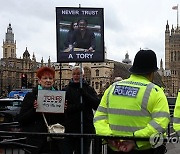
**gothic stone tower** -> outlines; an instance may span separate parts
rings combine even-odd
[[[173,24],[170,32],[169,27],[168,21],[167,23],[165,33],[165,70],[170,70],[171,72],[172,87],[171,85],[170,89],[174,95],[172,96],[176,96],[178,91],[180,87],[180,27],[176,26],[174,29]]]
[[[5,42],[3,39],[3,58],[10,58],[8,57],[12,58],[16,58],[16,41],[14,41],[14,34],[12,30],[11,24],[8,25],[10,26],[8,26],[5,38]]]
[[[27,76],[27,80],[26,87],[30,88],[34,85],[36,85],[36,78],[35,74],[37,69],[37,64],[36,59],[34,53],[31,61],[30,56],[30,55],[27,49],[27,46],[25,51],[23,54],[23,58],[17,58],[16,55],[16,41],[14,41],[14,34],[12,30],[11,24],[9,24],[7,28],[7,31],[5,35],[5,40],[3,40],[3,47],[2,45],[3,51],[3,58],[0,59],[0,96],[2,93],[6,93],[6,94],[12,90],[13,89],[19,89],[23,87],[22,84],[22,76],[25,74]]]

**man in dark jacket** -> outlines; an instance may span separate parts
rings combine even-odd
[[[65,112],[65,132],[68,133],[82,133],[81,130],[81,112],[83,112],[83,133],[90,134],[96,133],[93,124],[93,110],[96,110],[99,104],[100,100],[97,95],[94,89],[91,87],[89,85],[86,81],[82,80],[82,88],[80,88],[80,75],[81,71],[80,67],[75,66],[72,71],[72,78],[69,83],[64,90],[66,91],[66,98],[67,108]],[[80,138],[65,138],[64,143],[64,148],[63,153],[70,154],[74,153],[73,152],[74,150],[75,154],[80,154],[81,146]],[[88,154],[89,150],[90,143],[91,139],[84,138],[83,154]],[[80,100],[82,96],[82,103]],[[83,70],[82,73],[83,75]]]
[[[47,129],[42,113],[41,113],[36,112],[37,105],[38,107],[37,100],[38,90],[42,89],[47,90],[56,90],[53,88],[55,72],[53,68],[45,67],[41,67],[43,68],[38,69],[37,74],[39,85],[35,88],[34,88],[32,92],[27,93],[23,101],[20,113],[18,116],[18,120],[22,128],[23,133],[24,132],[34,132],[47,133]],[[27,144],[39,147],[36,149],[29,149],[29,151],[33,154],[40,154],[45,148],[47,144],[46,142],[48,138],[40,136],[34,136],[27,136]],[[61,114],[45,113],[44,114],[45,116],[49,125],[57,123],[59,123],[64,124],[62,123],[63,118]],[[58,152],[58,154],[60,150],[59,143],[56,143],[59,148]]]

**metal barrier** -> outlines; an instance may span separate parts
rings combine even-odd
[[[90,154],[107,154],[108,152],[107,144],[102,144],[102,139],[108,139],[112,138],[128,140],[143,141],[149,141],[149,138],[144,138],[124,137],[117,137],[101,136],[93,134],[66,134],[68,133],[60,134],[38,133],[26,132],[19,132],[17,125],[19,125],[15,122],[9,124],[14,124],[16,126],[14,130],[15,132],[4,131],[0,131],[0,154],[25,154],[25,152],[28,153],[28,149],[31,148],[37,148],[36,146],[28,145],[26,143],[26,138],[29,136],[43,136],[52,138],[53,137],[67,137],[86,138],[91,138]],[[167,132],[167,136],[170,137],[175,135],[175,133],[172,126],[172,120],[175,104],[169,104],[170,114],[170,118],[171,118],[170,122],[168,126]],[[51,153],[54,150],[49,147],[47,154]],[[5,124],[0,124],[0,126],[4,125],[4,126],[8,125],[8,123],[3,123]]]
[[[37,148],[36,146],[28,145],[26,143],[26,138],[32,136],[41,137],[60,138],[62,138],[57,140],[62,140],[67,137],[80,138],[90,138],[91,140],[90,153],[88,154],[108,154],[108,148],[107,144],[102,144],[102,140],[113,139],[131,140],[138,141],[150,141],[150,139],[148,138],[141,138],[117,136],[101,136],[94,134],[66,134],[68,133],[60,134],[41,133],[23,132],[16,132],[0,131],[0,154],[25,154],[25,152],[28,153],[30,147],[31,148]],[[49,143],[48,141],[49,149],[43,153],[44,154],[54,154],[53,152],[54,148],[53,150],[50,145],[51,144],[51,140]]]
[[[25,144],[25,140],[27,136],[42,136],[54,138],[61,137],[61,141],[62,140],[66,137],[81,138],[90,138],[92,139],[90,149],[90,154],[107,154],[107,146],[106,144],[102,144],[102,139],[120,139],[129,140],[133,140],[140,141],[138,140],[145,141],[149,141],[149,138],[140,138],[126,137],[112,136],[114,137],[105,136],[101,136],[93,134],[66,134],[68,133],[61,134],[57,134],[41,133],[23,132],[14,132],[0,131],[0,147],[4,149],[4,153],[1,153],[0,151],[0,154],[6,154],[5,151],[9,151],[9,153],[11,149],[11,154],[23,154],[30,148],[37,148],[37,147]],[[49,149],[49,150],[46,154],[52,153],[52,150],[54,149]],[[9,139],[2,139],[9,136],[11,136],[11,138]],[[22,141],[24,142],[21,142]]]
[[[26,150],[27,152],[26,148],[37,148],[37,147],[30,145],[29,145],[22,143],[22,141],[25,142],[26,140],[26,138],[18,138],[12,135],[5,136],[1,135],[0,138],[1,139],[0,144],[0,154],[25,154]]]
[[[167,133],[168,137],[175,135],[175,132],[173,128],[173,116],[175,104],[169,104],[170,118],[170,123],[168,125]]]

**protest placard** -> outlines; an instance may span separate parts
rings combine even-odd
[[[37,107],[36,112],[40,112],[57,113],[64,113],[65,96],[65,91],[61,91],[45,90],[38,90],[38,99],[37,97],[38,109]]]

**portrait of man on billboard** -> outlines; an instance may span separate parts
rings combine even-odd
[[[104,30],[103,9],[101,8],[72,8],[57,7],[56,10],[56,19],[57,41],[57,62],[100,62],[104,61]]]

